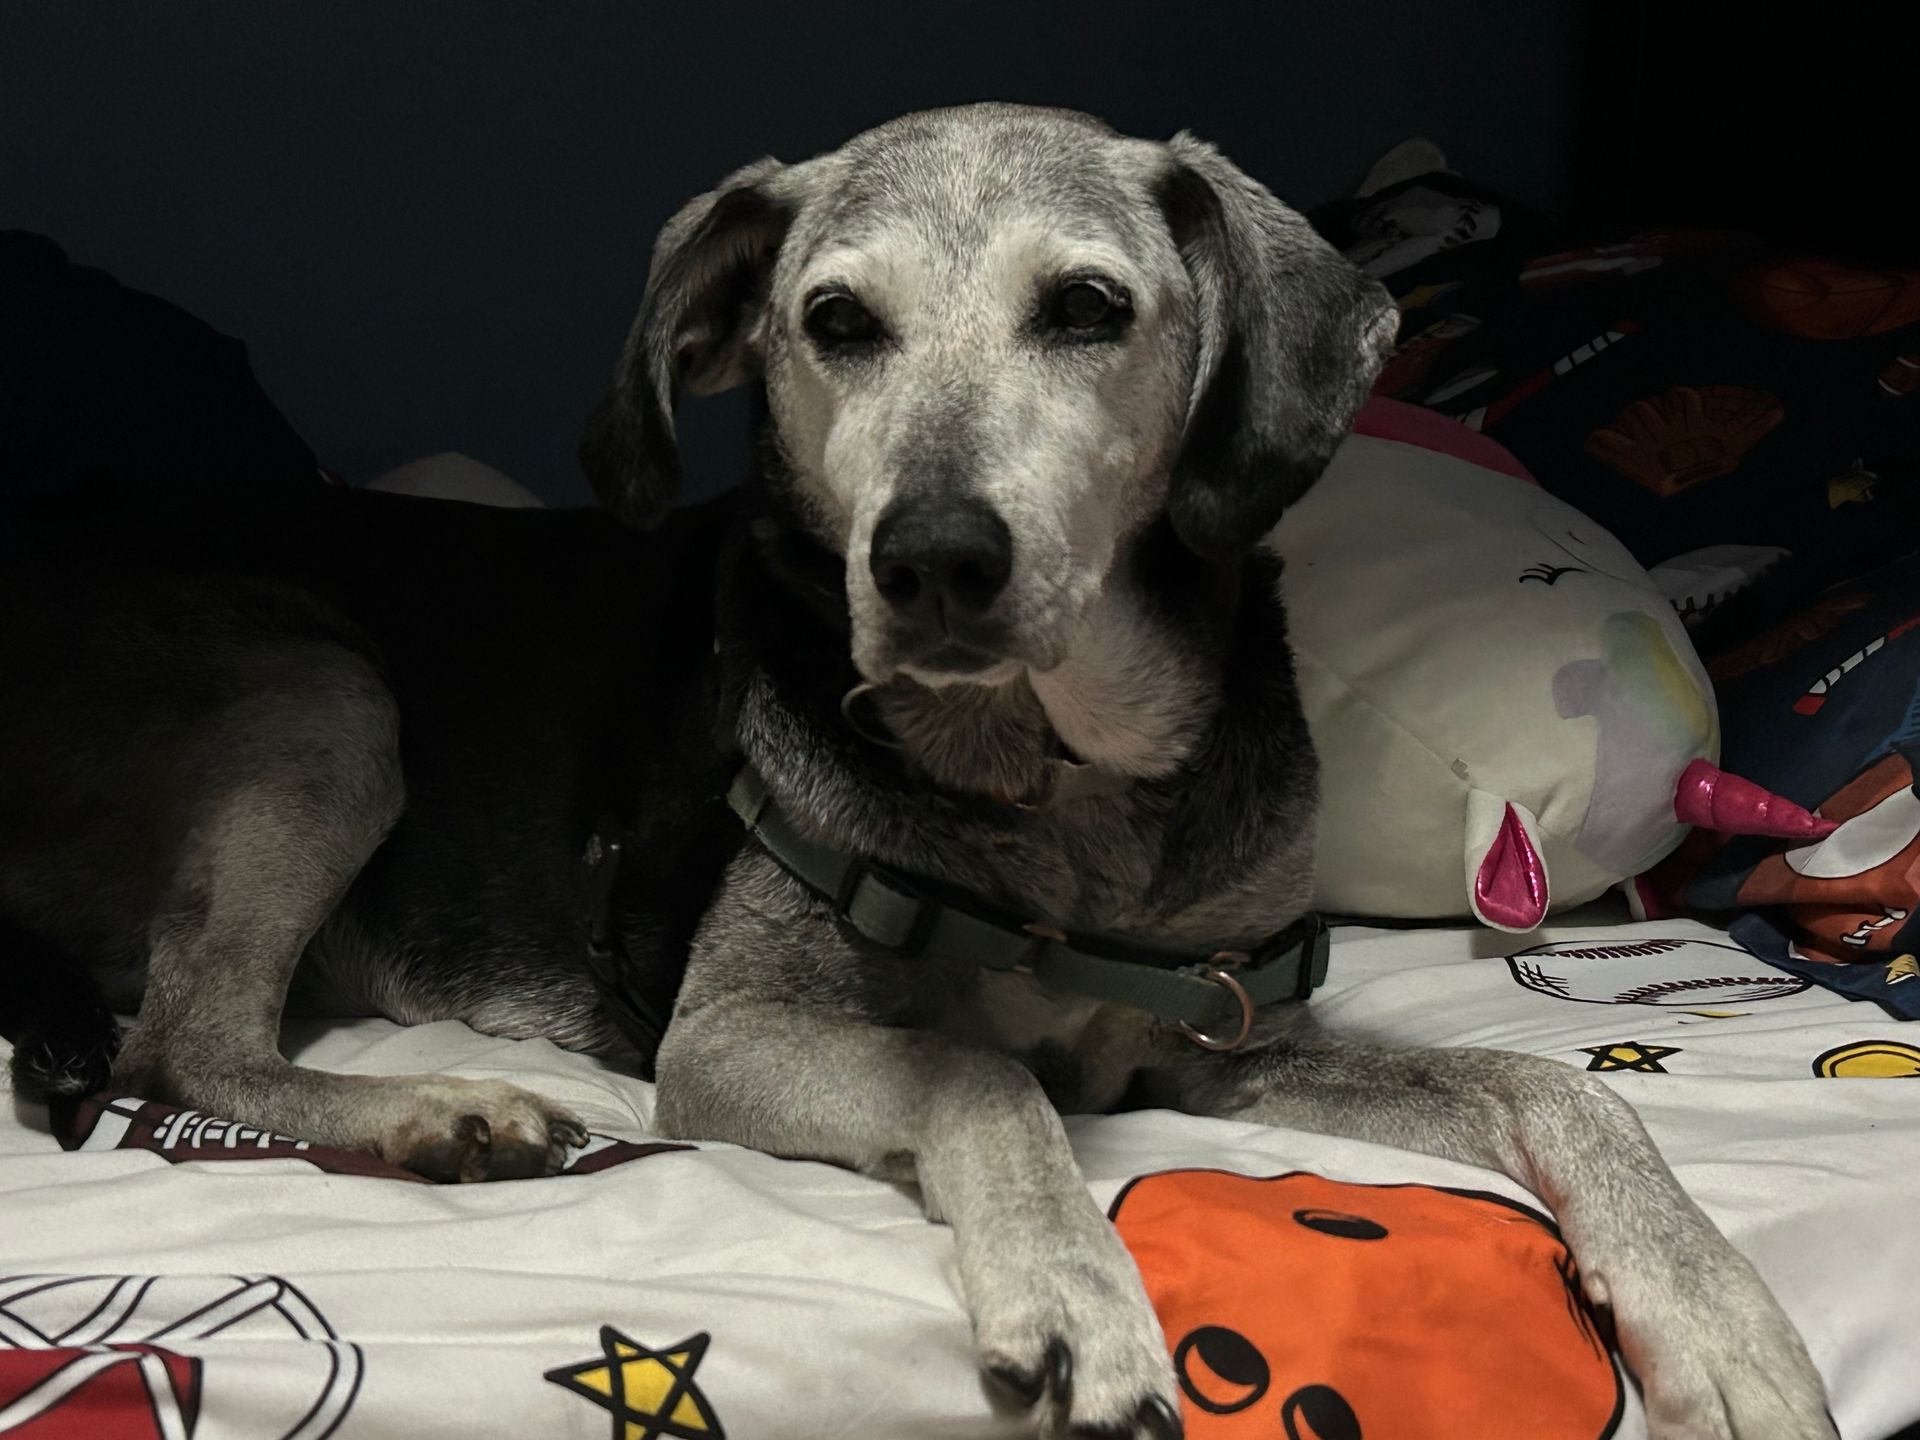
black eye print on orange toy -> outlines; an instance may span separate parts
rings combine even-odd
[[[1373,1241],[1387,1238],[1389,1231],[1377,1222],[1363,1217],[1329,1210],[1313,1209],[1301,1209],[1293,1212],[1293,1219],[1300,1225],[1326,1235],[1358,1241]]]
[[[1287,1440],[1365,1440],[1360,1422],[1345,1398],[1337,1390],[1325,1385],[1309,1385],[1293,1392],[1282,1406],[1281,1418]]]
[[[1250,1341],[1233,1329],[1214,1325],[1195,1328],[1178,1343],[1173,1360],[1181,1389],[1193,1403],[1211,1414],[1233,1414],[1258,1402],[1268,1390],[1272,1376],[1267,1361]]]
[[[1492,1195],[1415,1185],[1366,1185],[1305,1173],[1253,1177],[1219,1170],[1177,1170],[1137,1177],[1117,1195],[1110,1213],[1133,1257],[1167,1336],[1188,1440],[1603,1440],[1616,1435],[1627,1396],[1568,1250],[1551,1221],[1529,1207]]]

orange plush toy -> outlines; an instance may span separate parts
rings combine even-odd
[[[1615,1433],[1625,1397],[1620,1376],[1582,1295],[1571,1256],[1550,1221],[1525,1207],[1489,1194],[1410,1185],[1345,1184],[1302,1172],[1264,1178],[1186,1169],[1136,1178],[1116,1198],[1112,1217],[1141,1269],[1175,1358],[1188,1440],[1602,1440]]]

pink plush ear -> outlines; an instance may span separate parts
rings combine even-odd
[[[1735,836],[1764,836],[1806,841],[1822,840],[1838,828],[1838,822],[1815,815],[1791,801],[1766,790],[1756,784],[1726,772],[1704,760],[1695,760],[1683,771],[1676,790],[1675,817],[1682,823]]]
[[[1537,824],[1524,808],[1477,791],[1470,795],[1468,872],[1470,905],[1475,916],[1484,924],[1519,934],[1539,927],[1546,915],[1550,900],[1548,873],[1534,834]],[[1474,844],[1476,830],[1482,838],[1481,844]]]

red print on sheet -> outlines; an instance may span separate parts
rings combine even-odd
[[[0,1434],[11,1440],[191,1440],[199,1415],[201,1362],[146,1343],[44,1349],[0,1349]]]

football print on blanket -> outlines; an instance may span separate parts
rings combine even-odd
[[[1791,995],[1808,989],[1811,981],[1770,967],[1736,945],[1686,938],[1646,938],[1614,941],[1570,940],[1536,946],[1506,957],[1514,979],[1525,988],[1558,999],[1598,1004],[1693,1007],[1702,1005],[1748,1003]]]
[[[327,1440],[347,1416],[359,1391],[364,1359],[359,1345],[340,1339],[324,1315],[293,1282],[273,1275],[39,1275],[0,1276],[0,1435],[28,1440],[185,1440],[214,1433],[240,1440]]]

